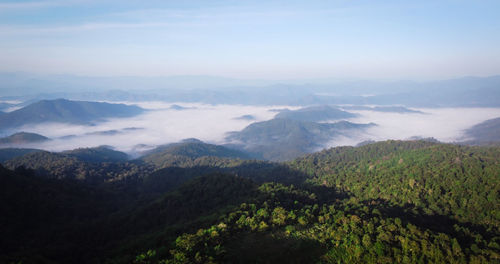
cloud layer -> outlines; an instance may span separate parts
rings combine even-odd
[[[413,110],[418,110],[426,114],[412,113],[394,113],[370,111],[351,111],[359,114],[360,116],[356,118],[350,119],[351,122],[364,123],[374,122],[377,126],[367,129],[365,133],[356,134],[348,138],[336,138],[327,144],[328,147],[347,145],[353,145],[366,140],[373,140],[377,141],[390,139],[403,140],[418,137],[426,138],[431,137],[443,142],[454,142],[464,140],[464,130],[474,125],[489,119],[495,118],[500,116],[500,108],[421,108]]]
[[[143,102],[135,104],[150,110],[144,114],[131,118],[112,119],[91,126],[60,124],[40,124],[35,126],[22,128],[23,131],[37,133],[55,139],[49,142],[36,145],[23,146],[40,148],[52,151],[59,151],[72,149],[80,147],[94,147],[102,145],[109,145],[119,150],[133,154],[139,151],[163,144],[175,142],[188,138],[196,138],[210,143],[219,144],[225,143],[226,132],[241,130],[251,123],[272,119],[276,113],[273,109],[283,108],[287,106],[254,106],[232,105],[213,105],[189,103]],[[415,136],[420,137],[433,137],[444,142],[452,142],[462,140],[464,130],[482,121],[500,116],[500,108],[441,108],[437,109],[415,109],[426,113],[391,113],[371,111],[351,111],[360,115],[348,120],[357,123],[374,123],[378,125],[363,132],[354,132],[348,137],[343,136],[333,139],[324,146],[329,147],[348,145],[355,145],[366,140],[408,139]],[[256,120],[249,120],[238,118],[244,115],[252,115]],[[173,105],[181,106],[184,110],[176,110]]]
[[[31,127],[26,127],[21,130],[37,133],[55,139],[49,143],[36,146],[47,150],[58,151],[82,147],[93,147],[101,145],[110,145],[121,151],[131,152],[140,144],[152,146],[174,142],[187,138],[197,138],[204,141],[218,144],[223,143],[226,132],[240,130],[255,121],[236,118],[250,113],[258,121],[271,119],[276,113],[269,110],[277,106],[263,107],[232,105],[213,105],[179,103],[175,104],[186,108],[182,111],[169,108],[173,105],[160,102],[146,102],[137,104],[151,111],[132,118],[111,119],[105,122],[90,126],[59,124],[42,124]],[[119,131],[114,133],[110,130]]]

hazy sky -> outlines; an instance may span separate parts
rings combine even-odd
[[[241,78],[284,79],[311,78],[379,78],[402,79],[442,79],[470,75],[483,76],[500,74],[500,0],[399,1],[348,0],[342,1],[274,1],[270,0],[256,1],[181,1],[65,0],[19,1],[0,1],[0,71],[18,71],[40,73],[64,73],[84,75],[132,75],[141,76],[174,75],[212,75]]]

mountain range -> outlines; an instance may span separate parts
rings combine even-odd
[[[141,101],[160,100],[170,102],[195,102],[216,104],[285,105],[405,105],[409,107],[500,107],[500,93],[498,89],[500,82],[500,76],[480,77],[466,77],[446,80],[426,81],[380,81],[358,80],[304,80],[292,81],[234,80],[223,78],[204,76],[138,77],[97,77],[65,76],[30,76],[26,74],[2,73],[0,77],[0,89],[6,98],[39,100],[44,99],[53,99],[62,97],[78,100]],[[75,89],[67,90],[68,85]],[[141,90],[133,90],[141,86]]]
[[[363,110],[370,111],[385,112],[406,113],[418,113],[422,114],[423,112],[411,109],[401,106],[376,106],[372,107],[368,106],[342,106],[342,109],[349,110]]]

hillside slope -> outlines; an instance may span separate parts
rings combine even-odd
[[[319,123],[278,118],[267,121],[252,123],[241,131],[230,133],[226,139],[234,144],[234,146],[256,154],[262,158],[277,161],[290,160],[299,156],[312,152],[321,147],[335,137],[359,132],[375,124],[358,124],[342,121],[335,123]]]
[[[87,124],[94,122],[101,121],[106,118],[119,117],[128,117],[140,114],[145,110],[137,106],[132,106],[121,104],[114,104],[97,102],[77,101],[73,101],[62,99],[54,100],[43,100],[29,105],[17,110],[5,114],[0,116],[0,130],[10,129],[29,124],[35,124],[47,122],[55,122],[79,124]]]
[[[356,115],[333,107],[326,105],[321,106],[315,106],[303,108],[296,110],[286,110],[282,111],[275,116],[275,118],[296,120],[301,121],[316,122],[345,119],[356,117]]]
[[[2,214],[9,218],[0,218],[3,230],[12,230],[0,238],[1,249],[0,262],[111,263],[399,263],[496,263],[500,261],[500,147],[469,147],[425,141],[384,141],[357,147],[338,147],[311,154],[286,163],[261,162],[199,157],[208,161],[181,168],[176,166],[141,171],[142,166],[116,162],[90,163],[59,154],[53,159],[25,159],[53,165],[46,170],[62,175],[87,173],[104,176],[111,180],[95,184],[63,177],[59,180],[42,177],[36,171],[0,169]],[[43,219],[43,228],[21,228],[36,222]],[[24,185],[35,191],[26,195]],[[64,167],[64,163],[84,165]],[[73,202],[77,207],[65,208]]]
[[[172,166],[179,166],[181,167],[190,166],[196,163],[194,161],[203,157],[211,157],[231,159],[248,159],[251,157],[246,153],[241,151],[228,148],[218,145],[208,144],[195,139],[189,139],[178,143],[174,143],[158,147],[148,152],[147,154],[140,158],[141,160],[154,165],[159,168],[162,168]]]
[[[479,144],[479,145],[483,144],[494,143],[500,144],[500,117],[498,118],[490,119],[478,124],[473,126],[465,131],[465,135],[468,140],[466,143],[473,144]]]
[[[49,140],[50,139],[46,137],[35,133],[19,132],[17,133],[16,133],[6,137],[0,138],[0,145],[11,145],[20,144],[37,143]]]

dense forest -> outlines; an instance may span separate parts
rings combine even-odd
[[[128,161],[120,159],[119,153],[86,150],[64,153],[34,152],[4,162],[0,170],[0,262],[5,263],[397,263],[500,263],[500,148],[463,146],[423,141],[386,141],[355,147],[339,147],[304,156],[286,163],[276,163],[244,159],[219,147],[202,145],[198,142],[160,149],[141,159]]]

